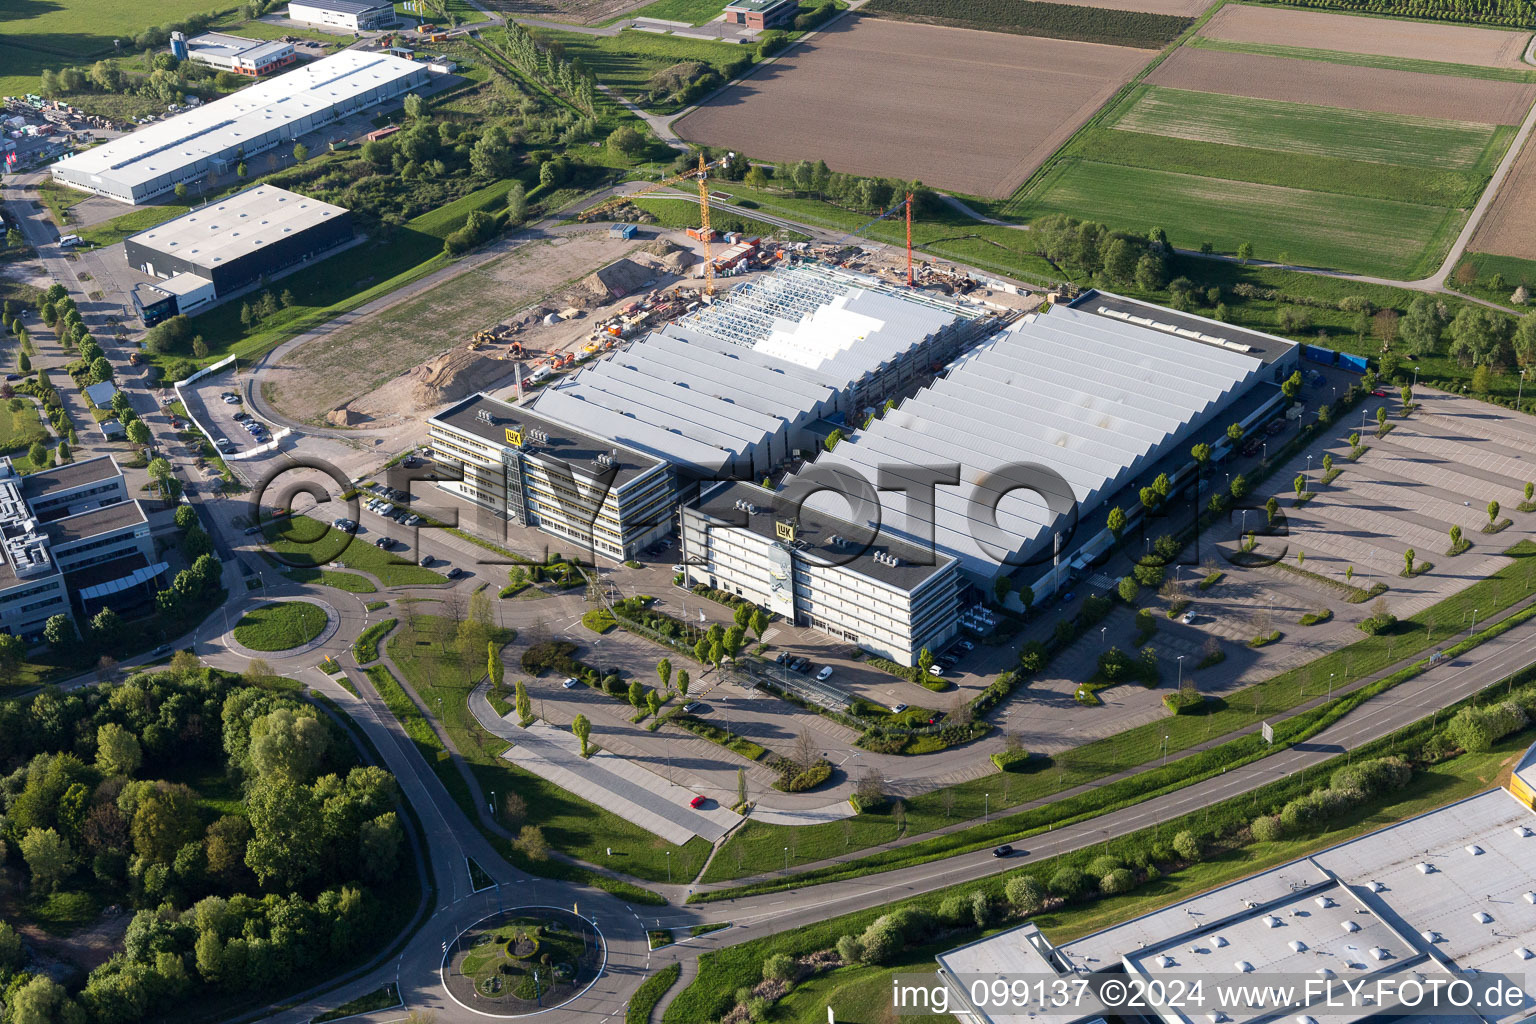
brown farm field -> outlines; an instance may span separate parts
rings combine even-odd
[[[1067,4],[1073,6],[1089,7],[1113,10],[1133,11],[1184,17],[1194,17],[1199,15],[1212,5],[1213,0],[1052,0],[1052,2]]]
[[[1530,32],[1411,21],[1328,12],[1230,4],[1218,11],[1199,31],[1202,36],[1231,42],[1264,44],[1395,57],[1498,68],[1529,69],[1521,60]]]
[[[1007,197],[1107,99],[1155,55],[1151,50],[847,16],[769,65],[764,65],[675,124],[675,131],[690,141],[730,148],[774,162],[824,159],[835,171],[918,180],[929,185],[987,197]]]
[[[1528,139],[1466,247],[1468,251],[1536,260],[1536,146]]]
[[[1182,46],[1144,79],[1149,83],[1179,89],[1299,103],[1492,124],[1519,124],[1536,96],[1536,85],[1332,63],[1212,50]]]

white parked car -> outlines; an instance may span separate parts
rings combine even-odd
[[[578,680],[573,677],[567,677],[562,684],[563,688],[568,689],[576,688],[579,684]]]
[[[832,666],[824,666],[816,675],[817,680],[824,681],[831,677],[834,671]]]
[[[1193,625],[1196,621],[1196,616],[1194,612],[1189,611],[1182,616],[1180,621],[1186,625]]]

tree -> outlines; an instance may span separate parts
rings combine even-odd
[[[1244,429],[1239,423],[1233,423],[1226,429],[1226,435],[1234,448],[1240,443],[1244,435]]]
[[[1489,523],[1490,526],[1497,524],[1499,517],[1501,505],[1497,500],[1489,501],[1487,508]]]
[[[1204,443],[1196,443],[1191,450],[1191,456],[1197,465],[1199,474],[1203,476],[1212,454],[1211,445]]]
[[[1416,556],[1416,551],[1412,548],[1408,548],[1404,553],[1404,557],[1405,567],[1404,574],[1410,577],[1413,573],[1414,563]]]
[[[1241,261],[1246,262],[1252,259],[1254,250],[1252,243],[1246,241],[1238,245],[1236,252],[1237,258]]]
[[[1163,259],[1152,253],[1148,252],[1142,254],[1136,264],[1134,276],[1136,286],[1145,291],[1155,291],[1163,287],[1166,280],[1166,269]]]
[[[419,119],[426,115],[426,104],[423,97],[415,93],[410,93],[403,98],[403,111],[405,116],[414,120]]]
[[[68,841],[52,828],[32,828],[23,835],[19,844],[19,849],[32,875],[33,884],[45,891],[53,891],[74,869],[75,857]]]
[[[1451,543],[1451,548],[1453,551],[1457,549],[1461,546],[1463,538],[1463,533],[1462,528],[1458,525],[1452,525],[1449,530],[1449,535]]]
[[[1122,577],[1117,586],[1118,595],[1128,604],[1134,604],[1139,593],[1139,583],[1131,576]]]
[[[249,751],[250,765],[258,776],[279,775],[291,785],[307,784],[315,775],[330,745],[325,726],[312,714],[304,714],[283,706],[251,722]]]
[[[142,762],[142,752],[137,738],[130,732],[115,722],[108,722],[97,729],[97,743],[96,766],[105,776],[132,776]]]
[[[113,370],[109,361],[103,355],[90,363],[90,373],[94,384],[95,383],[113,380]]]
[[[20,351],[18,355],[17,365],[20,373],[25,376],[31,372],[32,368],[32,364],[29,355],[24,351]]]
[[[484,131],[470,152],[470,169],[476,176],[492,180],[499,180],[509,176],[516,166],[517,155],[510,142],[506,133],[500,126],[493,125]],[[554,166],[554,161],[546,161],[545,165],[557,179],[562,176]],[[541,183],[544,172],[541,167]]]
[[[181,200],[185,201],[190,193],[185,183],[177,183],[173,190],[176,197]]]
[[[771,616],[765,609],[755,608],[751,618],[750,627],[758,642],[761,643],[764,634],[767,630],[771,620]]]
[[[1121,508],[1117,506],[1111,509],[1107,516],[1106,525],[1116,539],[1118,540],[1127,526],[1127,517]]]
[[[78,637],[73,620],[67,615],[61,613],[50,617],[45,624],[43,633],[45,641],[57,652],[63,653],[66,647],[76,642]]]
[[[79,1024],[85,1020],[85,1013],[67,994],[65,989],[46,975],[38,974],[32,976],[12,993],[7,992],[7,998],[10,1003],[8,1019],[12,1024]]]
[[[1279,504],[1277,498],[1271,497],[1265,502],[1264,508],[1269,526],[1273,526],[1277,514],[1279,510]]]
[[[147,469],[148,474],[159,490],[163,498],[170,493],[169,485],[172,479],[172,468],[169,462],[163,457],[157,457],[149,462]]]
[[[135,419],[127,425],[126,432],[127,439],[133,444],[141,448],[149,445],[152,441],[152,436],[149,427],[141,420]]]
[[[1378,407],[1376,415],[1376,420],[1378,424],[1378,434],[1385,430],[1387,415],[1385,407]]]
[[[533,716],[530,698],[523,680],[520,678],[515,681],[515,693],[514,704],[521,723],[526,724],[532,720]]]
[[[25,645],[21,639],[10,633],[0,633],[0,684],[8,685],[15,682],[25,655]]]
[[[526,191],[521,183],[514,182],[507,192],[505,199],[505,206],[507,214],[507,223],[509,227],[519,226],[527,220],[527,206]]]
[[[646,691],[645,700],[646,708],[652,716],[658,715],[662,705],[662,698],[659,692],[653,688]]]
[[[628,699],[630,704],[638,710],[642,710],[645,706],[645,687],[637,679],[630,682],[628,689]]]
[[[34,467],[40,468],[48,465],[48,451],[41,441],[36,441],[28,448],[28,459]]]
[[[657,663],[656,670],[661,683],[662,688],[670,691],[672,683],[672,677],[673,667],[669,659],[664,657]]]
[[[1305,493],[1307,480],[1304,474],[1298,473],[1293,482],[1296,495],[1298,501],[1302,498]]]
[[[535,825],[525,825],[520,828],[516,839],[512,843],[513,848],[532,861],[543,861],[549,857],[551,848],[544,836],[540,827]]]
[[[646,147],[645,137],[638,131],[630,126],[626,125],[618,128],[609,134],[606,141],[608,148],[617,154],[626,158],[630,158],[640,155]]]
[[[1298,370],[1281,383],[1282,394],[1288,402],[1294,402],[1300,391],[1302,386],[1302,379]]]
[[[310,152],[308,147],[301,142],[296,142],[292,150],[292,154],[296,162],[302,164],[307,160]]]
[[[1452,341],[1447,353],[1465,366],[1486,366],[1503,361],[1502,353],[1506,343],[1508,321],[1502,316],[1484,308],[1468,305],[1459,311],[1450,326]]]
[[[934,657],[930,649],[926,646],[920,649],[917,660],[917,667],[925,679],[928,676],[929,672],[935,661]]]
[[[755,607],[749,603],[743,602],[737,604],[733,610],[733,621],[738,628],[745,630],[748,626],[751,620],[752,613]]]
[[[676,685],[679,695],[685,698],[687,698],[690,679],[690,673],[685,669],[681,669],[677,671],[676,681]]]
[[[1026,875],[1016,875],[1006,883],[1004,891],[1007,898],[1018,913],[1025,915],[1036,913],[1042,908],[1046,893],[1033,877]]]
[[[571,730],[581,743],[581,755],[585,757],[589,756],[589,740],[591,728],[590,722],[584,714],[578,713],[572,721]]]
[[[297,785],[282,772],[259,777],[248,790],[247,801],[252,832],[246,851],[246,863],[262,884],[294,888],[319,871],[324,838],[320,808],[309,786]]]

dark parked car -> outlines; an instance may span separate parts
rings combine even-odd
[[[1260,454],[1262,447],[1262,442],[1255,438],[1249,440],[1243,445],[1242,454],[1249,457]]]
[[[1274,419],[1266,426],[1266,433],[1272,436],[1280,433],[1285,430],[1285,421],[1282,419]]]
[[[997,858],[1003,858],[1012,855],[1014,851],[1013,847],[1005,844],[993,849],[993,856]]]

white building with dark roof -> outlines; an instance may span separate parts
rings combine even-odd
[[[399,22],[392,0],[293,0],[288,7],[287,16],[293,21],[356,32],[394,28]]]

